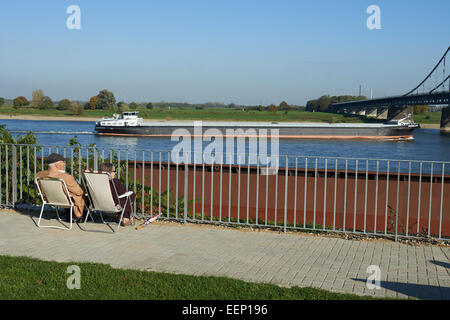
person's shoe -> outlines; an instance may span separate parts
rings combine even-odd
[[[82,223],[84,221],[84,217],[77,218],[76,216],[72,216],[72,223]]]
[[[121,226],[125,227],[129,225],[130,225],[131,222],[129,218],[123,218],[122,221]]]

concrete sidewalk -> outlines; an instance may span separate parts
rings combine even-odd
[[[316,287],[335,292],[349,293],[387,297],[431,299],[450,299],[450,248],[433,246],[413,246],[387,241],[358,241],[335,238],[271,232],[244,231],[228,228],[157,222],[137,231],[132,227],[122,228],[115,234],[84,232],[75,224],[71,231],[36,227],[37,217],[28,215],[0,212],[0,255],[25,256],[62,262],[72,261],[105,263],[117,268],[125,268],[197,275],[207,275],[222,276],[256,282],[268,282],[285,286]],[[369,290],[366,286],[368,265],[378,265],[381,270],[381,290]],[[90,223],[87,227],[106,230],[104,225]],[[55,224],[57,220],[43,220],[43,224]]]

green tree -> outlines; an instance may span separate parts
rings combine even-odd
[[[54,106],[54,104],[50,97],[46,96],[44,96],[38,105],[39,109],[52,109]]]
[[[128,107],[126,103],[122,101],[118,102],[120,103],[117,103],[118,110],[119,112],[123,112],[128,110]]]
[[[4,104],[5,100],[4,98],[0,97],[0,106],[2,106]]]
[[[149,109],[153,109],[153,104],[150,102],[146,104],[146,108]]]
[[[89,105],[89,109],[93,110],[96,109],[97,105],[98,96],[97,98],[97,96],[93,96],[90,98]]]
[[[113,93],[105,89],[101,90],[97,96],[96,107],[96,108],[103,109],[110,109],[110,110],[114,109],[115,103],[116,105],[116,100]]]
[[[82,115],[84,111],[84,109],[81,105],[80,107],[76,102],[72,102],[70,105],[71,110],[73,115]]]
[[[289,110],[290,107],[289,106],[285,101],[282,101],[279,106],[279,109],[282,110]]]
[[[69,109],[71,106],[71,101],[67,99],[63,99],[58,102],[58,105],[57,109],[60,110],[69,110]]]
[[[311,112],[319,110],[318,109],[318,103],[316,99],[312,99],[314,100],[309,100],[306,105],[306,110]]]
[[[329,112],[328,108],[329,108],[330,104],[345,102],[360,100],[365,100],[368,98],[364,96],[351,96],[349,95],[337,96],[324,95],[317,99],[309,100],[306,105],[305,109],[310,112],[315,111]]]
[[[6,129],[4,125],[0,125],[0,143],[23,145],[21,153],[17,145],[16,150],[15,163],[12,154],[12,148],[4,149],[1,153],[0,160],[2,167],[7,165],[10,169],[14,166],[18,168],[26,163],[30,163],[30,168],[32,168],[36,162],[35,156],[40,152],[40,147],[36,146],[36,152],[38,153],[33,152],[33,147],[28,147],[25,145],[36,145],[38,141],[35,135],[30,131],[25,136],[19,135],[14,138]],[[6,172],[6,177],[2,172],[1,187],[2,192],[4,196],[8,192],[11,200],[12,198],[13,183],[15,183],[19,190],[19,186],[23,192],[21,194],[22,198],[18,198],[18,202],[22,202],[24,199],[28,199],[29,203],[33,203],[35,199],[37,203],[40,204],[40,198],[32,188],[27,188],[28,183],[26,182],[34,181],[34,174],[32,169],[27,177],[16,176],[16,180],[13,179],[11,170]]]
[[[22,96],[18,96],[20,97],[16,97],[13,101],[13,106],[16,108],[29,105],[30,104],[28,100],[24,97]]]
[[[44,93],[42,89],[36,89],[38,90],[33,90],[32,95],[32,106],[36,108],[39,107],[40,102],[41,102],[44,97]]]
[[[136,110],[138,105],[137,104],[136,102],[132,102],[129,104],[129,108],[132,110]]]
[[[270,104],[268,107],[268,111],[273,112],[274,112],[274,113],[278,111],[278,107],[273,104]]]
[[[12,136],[6,128],[6,125],[0,125],[0,143],[17,144],[37,144],[38,142],[36,137],[32,131],[28,132],[25,136],[22,137],[21,135],[17,136],[16,139]]]
[[[426,105],[416,105],[418,106],[414,106],[413,109],[414,114],[425,114],[428,110],[428,106]]]
[[[330,97],[330,96],[323,95],[325,96],[321,96],[318,100],[318,111],[325,112],[328,110],[328,107],[331,102]]]

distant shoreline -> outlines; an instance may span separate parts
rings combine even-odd
[[[78,121],[95,122],[99,118],[90,118],[84,117],[68,116],[64,117],[54,116],[28,115],[10,115],[0,114],[0,120],[25,120],[48,121]],[[440,129],[440,124],[421,124],[421,128],[426,129]],[[145,120],[164,121],[189,121],[188,119],[184,120],[174,120],[152,119],[147,119]],[[265,120],[260,122],[266,122]],[[211,119],[207,121],[212,121]],[[194,121],[194,119],[191,120]],[[269,122],[271,121],[266,121]]]
[[[0,119],[7,120],[5,119],[14,120],[37,120],[58,121],[89,121],[93,122],[99,119],[97,118],[78,117],[74,116],[66,117],[51,116],[29,115],[8,115],[0,114]]]
[[[440,124],[420,124],[421,128],[424,129],[440,129]]]

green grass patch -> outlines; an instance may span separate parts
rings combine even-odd
[[[413,117],[414,121],[418,123],[429,124],[440,124],[441,116],[441,112],[428,112],[424,114],[414,115]]]
[[[312,288],[285,288],[270,284],[252,283],[221,277],[180,275],[165,273],[118,269],[114,269],[110,265],[91,263],[63,263],[43,261],[31,258],[21,257],[0,256],[0,299],[73,299],[77,300],[90,299],[129,299],[136,300],[157,299],[178,299],[182,300],[189,299],[216,299],[220,300],[229,299],[233,300],[238,299],[269,299],[320,300],[324,299],[329,300],[369,299],[369,297],[361,297],[354,295],[333,293],[323,290]],[[81,289],[67,289],[66,283],[69,275],[66,268],[71,265],[76,265],[80,267],[81,272]]]
[[[158,108],[148,109],[140,107],[136,109],[144,119],[165,120],[188,120],[246,121],[305,122],[349,123],[382,122],[386,120],[379,120],[362,116],[349,114],[341,114],[322,112],[312,112],[293,110],[286,112],[281,110],[276,112],[272,112],[267,110],[260,111],[254,110],[245,111],[237,109],[223,108],[208,108],[202,109],[186,108],[182,109],[176,108]],[[0,114],[4,114],[17,116],[22,115],[29,115],[57,117],[101,118],[105,116],[111,116],[114,112],[118,113],[118,111],[101,110],[84,110],[83,114],[79,116],[72,114],[71,110],[43,109],[38,109],[27,106],[14,109],[12,105],[4,105],[0,107]],[[414,115],[414,121],[419,123],[430,124],[440,124],[441,112],[428,112],[420,115]]]
[[[311,112],[292,110],[287,112],[283,111],[272,112],[267,110],[261,111],[252,110],[248,111],[226,108],[210,108],[202,109],[186,108],[182,109],[174,108],[170,109],[166,108],[156,108],[152,109],[138,108],[137,110],[144,119],[167,120],[199,120],[238,121],[273,121],[280,122],[287,121],[310,122],[323,122],[334,123],[355,122],[359,123],[377,121],[372,119],[367,119],[363,117],[355,115],[348,115],[320,112]],[[0,108],[0,114],[4,114],[17,116],[22,115],[29,115],[57,117],[101,118],[105,116],[111,116],[115,111],[103,110],[85,110],[81,116],[74,116],[70,110],[55,110],[57,109],[45,110],[37,109],[29,107],[14,108],[10,105],[5,105]]]

